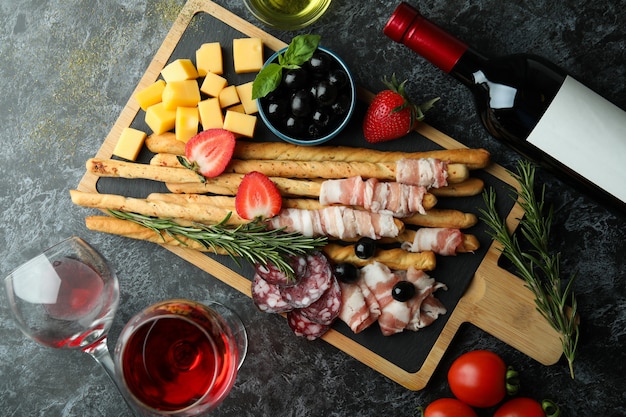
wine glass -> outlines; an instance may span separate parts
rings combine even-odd
[[[97,251],[81,238],[72,236],[49,248],[42,253],[23,264],[8,275],[5,279],[5,284],[11,309],[21,331],[27,336],[38,343],[49,347],[61,349],[77,349],[89,354],[104,368],[114,383],[118,385],[114,365],[107,346],[107,335],[112,323],[119,299],[119,288],[117,278],[104,259]]]
[[[202,304],[191,300],[174,299],[160,302],[146,308],[131,319],[121,332],[115,350],[115,368],[128,397],[133,399],[145,416],[187,416],[204,414],[218,406],[231,390],[247,350],[247,336],[245,328],[236,314],[226,307],[217,303]]]

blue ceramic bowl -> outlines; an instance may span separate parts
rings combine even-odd
[[[289,143],[308,146],[321,144],[326,142],[337,136],[348,124],[356,106],[356,88],[354,79],[349,69],[343,60],[333,52],[325,48],[318,46],[318,50],[322,51],[329,55],[334,62],[331,65],[336,68],[342,69],[348,75],[348,82],[346,86],[341,89],[345,94],[349,94],[349,102],[347,111],[334,121],[332,130],[325,132],[322,136],[311,138],[307,135],[297,136],[291,133],[285,132],[283,127],[279,126],[274,119],[268,116],[265,105],[270,98],[264,97],[257,100],[259,115],[261,119],[271,132],[281,139]],[[266,62],[265,66],[277,59],[278,55],[284,52],[285,48],[273,54]]]

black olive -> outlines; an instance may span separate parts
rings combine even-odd
[[[416,292],[415,285],[408,281],[399,281],[393,286],[392,291],[392,297],[397,301],[401,302],[405,302],[409,300],[414,296]]]
[[[328,112],[324,109],[316,109],[313,113],[312,118],[313,122],[317,125],[321,127],[323,127],[327,126],[330,119],[330,116]]]
[[[266,111],[268,118],[273,119],[271,120],[277,121],[282,119],[286,117],[289,113],[289,108],[288,104],[286,100],[282,98],[277,98],[272,101],[268,103]]]
[[[308,77],[307,72],[302,68],[296,68],[294,69],[288,69],[283,75],[282,84],[287,88],[293,90],[304,88],[307,83]]]
[[[350,98],[347,94],[343,94],[338,96],[336,100],[331,106],[331,108],[334,114],[340,116],[348,112],[348,111],[350,107]]]
[[[314,123],[313,123],[308,126],[307,132],[309,137],[309,138],[314,139],[318,138],[322,136],[322,130],[319,126]]]
[[[353,264],[346,262],[342,262],[334,265],[334,274],[337,279],[345,283],[352,283],[356,281],[359,277],[359,271],[357,267]]]
[[[337,96],[337,88],[329,83],[327,80],[322,80],[316,83],[315,90],[315,98],[318,103],[322,106],[326,106],[330,105],[334,103]]]
[[[307,90],[297,90],[291,97],[291,111],[294,116],[299,117],[306,116],[311,112],[312,108],[312,97]]]
[[[370,258],[375,255],[376,247],[376,243],[373,239],[366,237],[361,237],[355,245],[355,254],[358,258],[362,259],[366,259]]]
[[[304,120],[301,119],[294,116],[290,116],[285,119],[285,131],[289,134],[293,136],[298,136],[305,132],[306,126]]]
[[[331,56],[324,52],[317,49],[313,54],[311,58],[307,63],[307,67],[310,69],[314,76],[323,76],[327,74],[330,69],[331,64],[332,60]]]
[[[339,90],[348,83],[348,75],[344,70],[340,69],[331,70],[328,76],[328,80],[330,84],[336,86]]]

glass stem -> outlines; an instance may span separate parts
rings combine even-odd
[[[139,411],[138,407],[127,396],[125,389],[121,386],[121,382],[116,373],[113,360],[107,345],[107,337],[105,336],[93,344],[83,349],[84,352],[89,354],[94,360],[102,366],[122,396],[128,407],[137,417],[143,415]]]

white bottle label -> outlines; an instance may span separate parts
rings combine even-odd
[[[606,191],[626,203],[626,113],[577,81],[568,76],[551,104],[527,139],[532,144]]]

